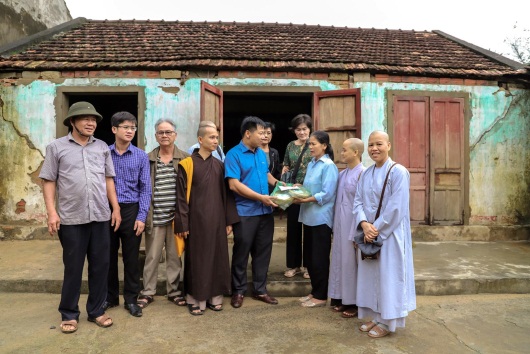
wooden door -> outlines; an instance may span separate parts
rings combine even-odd
[[[429,222],[429,190],[428,186],[429,176],[429,97],[414,97],[394,96],[393,107],[393,142],[391,151],[393,160],[405,166],[409,170],[410,176],[410,216],[413,223],[425,224]]]
[[[200,112],[200,120],[209,120],[215,122],[219,129],[219,143],[222,147],[223,127],[223,91],[201,80],[201,89]]]
[[[340,153],[343,141],[349,138],[361,138],[361,124],[360,89],[346,89],[342,90],[323,91],[314,93],[313,112],[313,129],[326,131],[330,136],[330,142],[332,146],[335,157],[334,159],[338,167],[342,169],[347,166],[340,162]]]
[[[464,142],[464,100],[459,98],[431,98],[430,103],[431,135],[431,155],[430,176],[431,196],[430,200],[431,208],[431,224],[464,224],[464,210]]]

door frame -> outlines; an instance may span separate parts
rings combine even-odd
[[[388,90],[386,95],[387,103],[387,129],[390,139],[391,144],[393,145],[394,139],[393,135],[394,125],[393,117],[394,107],[393,103],[395,96],[424,97],[428,97],[430,102],[432,98],[454,98],[463,99],[464,103],[463,140],[464,140],[463,153],[464,157],[463,162],[463,185],[463,204],[464,206],[463,225],[468,225],[471,213],[469,203],[469,186],[470,148],[469,141],[470,121],[472,116],[470,104],[471,94],[466,92],[443,92],[423,90],[416,91],[406,90]],[[391,148],[389,155],[393,158],[393,152]],[[429,205],[429,214],[431,209],[431,205]],[[430,115],[430,107],[429,109],[429,117]]]

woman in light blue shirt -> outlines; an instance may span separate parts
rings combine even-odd
[[[309,263],[307,267],[309,272],[312,288],[311,294],[300,298],[303,307],[320,307],[326,305],[328,288],[328,280],[330,261],[331,239],[334,207],[338,178],[338,170],[333,161],[333,153],[328,133],[321,131],[316,131],[310,135],[309,148],[312,158],[308,166],[303,185],[311,192],[312,196],[308,198],[294,200],[301,204],[299,221],[303,223],[304,236],[308,243],[307,247]]]

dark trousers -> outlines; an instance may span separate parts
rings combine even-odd
[[[307,266],[308,262],[308,257],[306,237],[303,233],[303,227],[302,223],[298,221],[300,210],[300,204],[293,204],[287,208],[287,228],[286,251],[286,264],[287,268],[297,268],[303,266]]]
[[[112,226],[110,233],[110,259],[108,277],[108,286],[107,301],[117,304],[119,303],[118,257],[118,252],[121,240],[122,255],[124,267],[124,278],[123,295],[125,303],[136,303],[140,289],[139,251],[141,240],[141,235],[136,237],[136,232],[134,226],[139,210],[139,203],[128,204],[120,203],[120,210],[122,221],[118,230],[114,232]]]
[[[63,250],[64,277],[59,308],[63,321],[72,320],[79,320],[80,311],[78,306],[85,256],[88,261],[88,279],[89,293],[86,306],[87,316],[95,318],[101,316],[104,312],[102,307],[107,295],[107,278],[109,263],[109,232],[110,222],[106,221],[77,225],[61,225],[58,234]]]
[[[267,275],[271,257],[272,249],[274,226],[274,221],[272,213],[260,216],[240,217],[241,221],[233,226],[234,240],[232,259],[232,290],[234,294],[245,294],[247,287],[247,269],[249,254],[252,258],[252,278],[255,294],[266,294]]]
[[[331,240],[332,229],[324,223],[323,225],[313,226],[304,225],[304,232],[308,246],[308,255],[309,262],[307,266],[311,281],[312,290],[311,293],[313,297],[319,300],[327,300],[330,262]]]

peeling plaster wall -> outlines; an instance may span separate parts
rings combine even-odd
[[[529,224],[530,218],[530,90],[511,90],[512,96],[508,96],[496,86],[471,86],[392,83],[356,82],[352,87],[361,89],[361,107],[363,121],[362,136],[367,137],[373,130],[380,129],[387,130],[388,123],[387,110],[387,94],[389,90],[406,90],[411,94],[424,95],[426,91],[433,92],[452,92],[470,94],[471,117],[469,124],[469,204],[471,211],[470,224]],[[365,150],[363,158],[364,163],[369,164],[370,158]]]
[[[67,79],[56,83],[45,80],[37,80],[25,85],[0,86],[1,113],[0,122],[0,157],[3,167],[0,171],[0,222],[6,224],[43,224],[45,220],[45,209],[37,176],[47,144],[55,138],[56,120],[54,102],[57,88],[61,86],[87,86],[87,91],[92,87],[142,86],[145,90],[145,150],[150,151],[157,145],[154,136],[154,123],[160,118],[174,118],[178,133],[177,144],[184,149],[194,143],[200,108],[200,79],[189,79],[182,86],[177,79],[92,78],[88,79]],[[387,94],[389,90],[407,90],[412,95],[416,92],[458,92],[470,95],[471,119],[469,123],[470,160],[469,173],[469,195],[471,214],[470,224],[487,223],[527,224],[530,219],[530,162],[529,156],[530,143],[528,137],[530,133],[530,90],[512,90],[513,96],[506,97],[496,86],[470,86],[361,82],[356,82],[350,87],[361,88],[362,136],[367,137],[371,131],[378,129],[387,130]],[[340,89],[338,85],[322,80],[276,79],[223,79],[205,79],[211,85],[234,86],[283,86],[288,87],[315,86],[325,90]],[[17,204],[22,198],[26,202],[25,212],[16,214]],[[368,165],[370,160],[365,152],[364,161]]]

